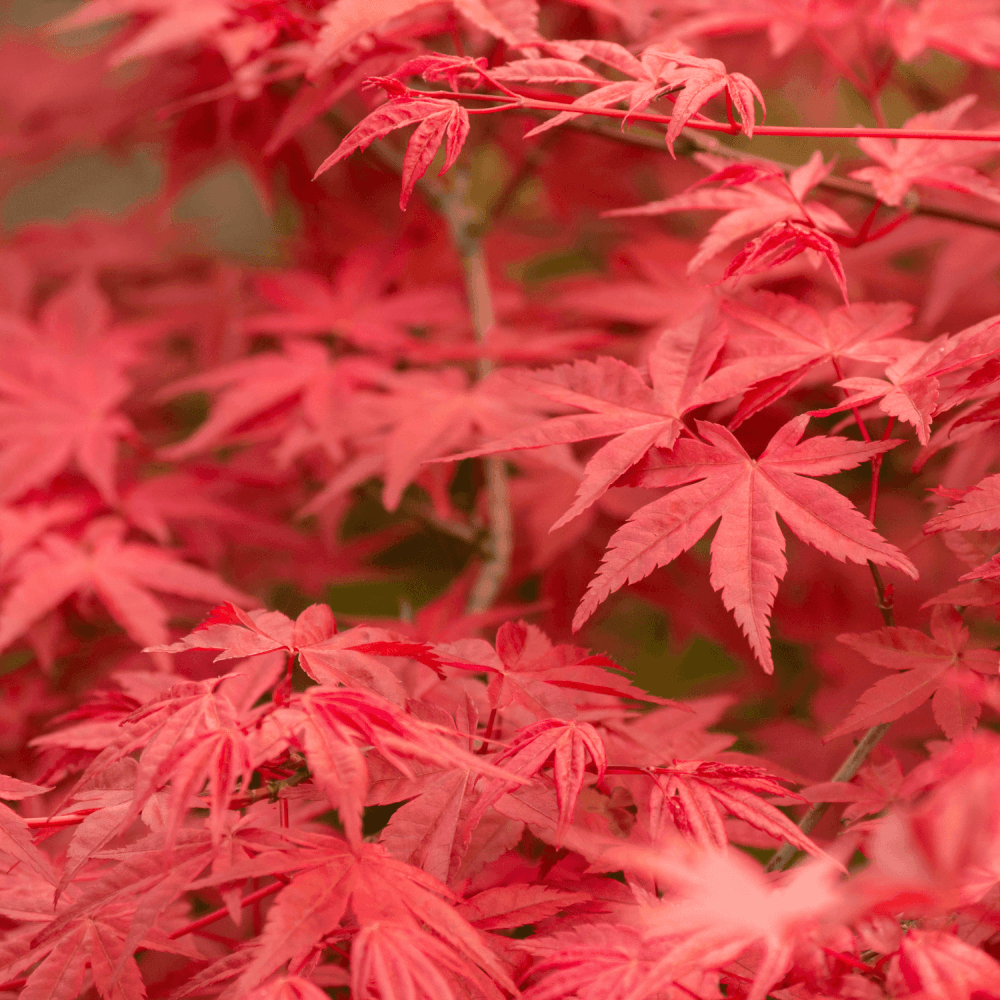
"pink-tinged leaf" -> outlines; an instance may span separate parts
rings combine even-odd
[[[297,873],[280,893],[268,913],[259,946],[254,949],[253,961],[244,969],[238,981],[222,995],[234,1000],[278,970],[284,963],[316,945],[335,930],[349,912],[355,926],[368,927],[391,924],[433,935],[474,967],[484,970],[500,987],[516,991],[500,961],[455,909],[456,898],[444,884],[417,868],[390,858],[382,846],[362,843],[352,849],[337,837],[305,835],[311,847],[292,852],[275,852],[259,856],[240,867],[207,880],[203,884],[217,884],[232,878],[258,874]]]
[[[58,880],[47,856],[34,845],[30,829],[22,818],[7,806],[0,803],[0,850],[28,866],[54,886]]]
[[[313,47],[310,75],[315,75],[347,54],[352,43],[368,33],[377,33],[392,21],[428,4],[428,0],[340,0],[335,4],[325,4],[322,13],[324,24]],[[474,25],[513,47],[537,38],[538,0],[453,0],[452,6]]]
[[[621,82],[607,83],[596,89],[585,94],[571,102],[568,106],[574,110],[561,112],[526,133],[524,138],[533,138],[565,123],[576,119],[590,110],[613,107],[632,97],[638,85],[628,81]]]
[[[315,173],[316,178],[354,151],[366,149],[370,143],[389,134],[396,129],[415,124],[419,126],[410,141],[404,161],[401,207],[404,207],[415,183],[425,172],[442,141],[446,140],[445,170],[453,164],[459,153],[469,130],[468,114],[454,101],[422,98],[394,97],[371,113],[344,138],[336,151],[324,160]]]
[[[299,976],[290,975],[275,977],[255,989],[244,994],[242,1000],[329,1000],[329,994],[315,982]],[[345,986],[350,983],[345,971],[341,982],[335,984]],[[327,983],[323,985],[336,985],[333,983]]]
[[[726,327],[698,316],[663,331],[648,359],[650,386],[633,367],[608,357],[561,366],[551,370],[528,373],[511,372],[508,378],[557,404],[577,407],[587,412],[554,417],[484,446],[449,457],[448,461],[489,454],[578,442],[606,436],[613,438],[591,455],[572,506],[551,526],[554,531],[588,509],[653,447],[670,448],[683,427],[683,416],[695,408],[733,396],[752,382],[774,370],[767,359],[733,363],[709,374],[725,343]]]
[[[628,77],[639,79],[648,76],[646,66],[627,49],[617,43],[602,39],[576,39],[568,43],[562,43],[571,47],[577,57],[586,56],[614,69]]]
[[[45,786],[28,783],[7,775],[0,774],[0,799],[9,800],[20,800],[42,794],[52,790],[52,786]]]
[[[957,503],[949,509],[928,521],[924,528],[925,533],[931,534],[936,532],[953,530],[964,531],[987,531],[1000,529],[1000,474],[984,478]]]
[[[920,442],[926,446],[930,440],[931,420],[941,411],[964,401],[963,394],[942,393],[942,378],[967,369],[972,377],[979,370],[989,365],[1000,352],[1000,338],[997,333],[1000,323],[997,317],[990,317],[954,335],[942,335],[927,343],[918,343],[885,369],[885,380],[863,377],[843,379],[836,384],[849,391],[848,398],[836,407],[815,411],[814,415],[823,415],[868,405],[876,401],[882,411],[914,425]]]
[[[765,103],[759,88],[744,74],[727,74],[724,65],[717,59],[702,59],[689,55],[677,55],[677,70],[669,74],[661,73],[661,77],[684,84],[676,100],[667,132],[667,146],[672,150],[672,144],[687,123],[708,100],[724,91],[738,111],[742,122],[741,131],[749,137],[753,135],[754,121],[754,100],[758,100],[766,115]]]
[[[914,577],[917,571],[903,553],[880,537],[855,507],[834,489],[803,477],[813,475],[828,475],[854,466],[899,444],[893,441],[868,444],[835,437],[819,437],[800,442],[809,418],[801,415],[777,432],[759,459],[753,461],[730,433],[718,425],[698,422],[703,441],[682,439],[668,456],[662,473],[651,471],[637,478],[640,486],[677,485],[699,479],[638,510],[612,538],[603,561],[575,615],[573,628],[579,628],[607,596],[627,583],[636,582],[693,546],[715,522],[722,520],[711,547],[711,582],[733,614],[766,672],[771,673],[769,618],[778,583],[785,574],[784,540],[776,519],[778,514],[799,538],[839,560],[890,565]]]
[[[126,526],[116,518],[106,517],[91,521],[79,543],[53,533],[44,536],[38,547],[24,554],[15,567],[16,582],[7,594],[0,612],[0,649],[7,646],[74,592],[90,590],[96,593],[114,620],[142,647],[166,642],[168,611],[151,590],[214,602],[221,600],[253,605],[258,602],[224,583],[218,576],[197,566],[185,564],[161,547],[125,541]]]
[[[748,137],[752,137],[755,121],[755,101],[760,104],[762,112],[762,121],[766,120],[766,106],[763,96],[756,84],[742,73],[730,73],[727,79],[727,91],[734,105],[740,116],[744,132]]]
[[[650,831],[655,843],[662,836],[664,815],[669,813],[672,824],[686,837],[708,850],[725,848],[728,841],[722,821],[722,815],[732,815],[779,842],[784,840],[809,853],[829,860],[828,856],[783,813],[760,796],[767,795],[787,796],[792,794],[763,769],[750,766],[700,761],[674,761],[672,765],[648,769],[653,782],[649,804]]]
[[[459,911],[472,925],[483,931],[518,928],[553,916],[574,904],[588,902],[592,897],[587,892],[570,892],[538,884],[514,884],[484,890],[464,900]]]
[[[364,927],[354,938],[351,947],[351,996],[364,1000],[456,1000],[450,981],[454,977],[460,980],[471,980],[478,991],[489,990],[489,980],[477,969],[439,939],[413,927],[381,922]]]
[[[62,947],[51,952],[32,973],[19,995],[27,1000],[76,1000],[82,990],[88,963],[88,956],[85,944],[88,929],[81,925],[62,943]]]
[[[926,601],[924,607],[943,605],[982,607],[989,607],[1000,606],[1000,580],[988,579],[965,583],[950,589]]]
[[[440,660],[428,644],[402,641],[386,629],[363,626],[339,632],[329,605],[315,604],[307,607],[294,622],[280,612],[243,612],[230,602],[215,608],[206,620],[189,634],[173,644],[147,648],[148,653],[178,653],[193,649],[219,650],[216,660],[239,658],[282,650],[299,657],[300,665],[314,680],[373,688],[387,697],[402,700],[402,692],[398,679],[378,657],[391,657],[415,659],[441,674]]]
[[[1000,964],[980,948],[975,947],[953,934],[939,930],[924,930],[915,928],[908,931],[900,944],[898,953],[891,958],[887,975],[887,982],[897,995],[920,995],[960,998],[989,995],[1000,992]]]
[[[603,84],[607,81],[598,74],[581,63],[563,59],[549,58],[527,58],[508,63],[490,70],[490,77],[497,80],[537,84],[590,83]]]
[[[519,731],[492,761],[500,768],[523,778],[533,777],[551,764],[558,811],[556,842],[558,847],[571,822],[588,766],[592,768],[597,783],[603,779],[607,764],[605,747],[597,730],[588,723],[564,722],[554,719],[544,719]],[[511,789],[511,782],[494,779],[485,783],[480,790],[480,796],[467,821],[469,831],[504,793]]]
[[[17,343],[6,339],[4,365],[0,377],[0,501],[15,500],[30,489],[44,487],[60,472],[75,465],[111,505],[117,502],[115,475],[119,439],[135,438],[135,428],[119,409],[132,389],[125,368],[134,361],[130,351],[113,342],[110,305],[92,277],[80,276],[51,298],[42,311],[37,335]]]
[[[848,299],[845,274],[841,260],[839,246],[832,238],[818,229],[795,221],[785,220],[776,224],[743,248],[730,263],[725,272],[724,279],[756,274],[780,265],[809,250],[825,258],[835,278],[845,301]]]
[[[393,857],[422,869],[445,883],[449,882],[452,869],[461,860],[462,848],[459,835],[459,817],[467,794],[471,789],[469,771],[455,768],[424,779],[421,783],[421,794],[395,811],[378,840]]]
[[[1000,149],[1000,143],[951,141],[940,139],[904,139],[898,140],[865,138],[858,140],[859,147],[880,165],[854,170],[850,176],[871,183],[879,199],[889,205],[898,206],[914,185],[943,188],[981,197],[994,202],[1000,202],[1000,190],[984,175],[973,169],[971,165],[983,162]],[[903,128],[915,130],[946,130],[954,128],[958,120],[976,101],[976,95],[968,94],[937,111],[917,114],[904,123]]]
[[[904,303],[859,303],[821,312],[786,295],[756,292],[745,301],[724,300],[723,308],[733,325],[731,336],[750,354],[764,354],[778,362],[783,359],[784,372],[761,381],[745,395],[729,426],[732,430],[750,416],[783,396],[819,365],[827,365],[831,377],[849,362],[893,363],[913,347],[912,342],[893,336],[910,322],[912,307]]]
[[[412,761],[473,771],[495,777],[505,776],[519,783],[523,780],[506,774],[480,756],[475,755],[450,738],[446,730],[405,713],[395,705],[370,691],[332,688],[320,685],[308,689],[301,697],[306,755],[315,780],[339,815],[352,844],[361,841],[361,819],[369,779],[363,750],[371,746],[405,775],[409,772],[408,763]]]
[[[699,161],[710,167],[722,185],[718,188],[704,189],[699,187],[712,179],[706,178],[673,197],[633,208],[619,209],[604,213],[606,217],[658,215],[677,211],[716,210],[728,213],[712,225],[687,267],[691,274],[733,243],[763,229],[777,233],[785,220],[817,235],[808,237],[818,245],[812,249],[832,252],[823,239],[825,233],[852,233],[851,227],[835,212],[817,201],[805,201],[806,192],[828,173],[833,164],[824,164],[818,151],[806,164],[792,171],[787,179],[781,174],[766,169],[752,177],[740,171],[726,172],[731,165],[718,156],[699,155]]]
[[[865,692],[849,715],[825,737],[824,742],[856,730],[892,721],[917,708],[933,696],[935,717],[949,738],[971,731],[978,718],[977,702],[969,696],[979,690],[979,675],[1000,676],[1000,654],[992,650],[967,648],[969,633],[962,625],[961,617],[954,608],[936,605],[932,614],[930,636],[913,629],[894,627],[858,635],[846,634],[837,638],[876,665],[904,672],[879,681]],[[938,700],[938,694],[943,688],[945,692]]]
[[[487,643],[476,640],[454,644],[453,648],[467,659],[463,662],[448,660],[449,647],[439,645],[438,650],[446,666],[451,662],[463,669],[485,669],[491,674],[487,692],[491,708],[502,710],[511,705],[522,706],[541,720],[548,718],[571,719],[586,707],[607,705],[609,699],[628,698],[677,707],[678,703],[646,693],[612,670],[616,665],[606,657],[588,655],[586,650],[568,645],[554,645],[537,626],[518,621],[505,623],[497,632],[495,652]],[[516,776],[509,772],[499,771],[493,776],[513,780]]]
[[[423,118],[409,141],[403,163],[400,208],[404,210],[415,185],[430,165],[441,144],[445,140],[445,158],[440,174],[445,173],[455,162],[469,133],[470,123],[467,111],[456,102],[450,102],[450,106]]]

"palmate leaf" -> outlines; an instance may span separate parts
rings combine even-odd
[[[189,634],[173,644],[147,648],[147,652],[175,654],[189,650],[218,650],[216,661],[253,656],[280,650],[298,656],[300,665],[313,680],[372,689],[395,701],[403,701],[403,692],[396,675],[377,657],[394,657],[415,659],[440,673],[442,660],[426,643],[407,641],[384,629],[365,626],[339,631],[329,605],[311,604],[294,621],[280,612],[244,612],[229,601],[213,609],[205,621]]]
[[[823,240],[824,234],[852,232],[849,226],[833,209],[815,200],[807,201],[806,194],[830,173],[834,163],[825,164],[818,150],[807,163],[791,171],[787,178],[778,170],[729,163],[720,157],[707,154],[697,156],[699,161],[714,171],[676,196],[630,208],[618,209],[603,214],[607,217],[651,216],[689,210],[719,210],[727,213],[712,225],[687,267],[689,275],[731,244],[763,229],[772,234],[783,232],[782,225],[786,222],[796,227],[824,248],[824,254],[833,252]],[[702,185],[719,181],[719,188],[704,189]]]
[[[849,501],[833,489],[804,477],[829,475],[849,469],[898,445],[897,441],[865,443],[830,436],[800,441],[810,417],[804,415],[794,418],[776,433],[759,459],[752,459],[730,432],[715,423],[697,422],[701,439],[682,439],[665,458],[663,468],[638,475],[638,485],[682,487],[637,511],[612,538],[599,571],[590,584],[573,620],[577,630],[613,591],[641,579],[694,545],[716,522],[722,520],[711,547],[711,582],[741,627],[765,672],[772,673],[769,619],[778,583],[785,575],[784,540],[776,515],[802,540],[839,560],[892,566],[916,578],[916,568],[898,548],[883,539]]]
[[[520,621],[504,623],[497,632],[495,651],[485,640],[470,639],[436,647],[445,663],[465,669],[485,669],[490,675],[487,693],[491,709],[503,710],[510,706],[525,708],[540,720],[551,716],[558,719],[572,719],[584,709],[617,707],[619,698],[631,698],[657,704],[679,706],[676,702],[646,693],[612,670],[622,669],[605,656],[588,654],[586,650],[566,644],[556,645],[536,626]],[[447,659],[448,653],[463,657],[462,661]]]
[[[912,306],[900,302],[878,303],[865,302],[833,309],[824,314],[790,296],[757,291],[745,300],[727,299],[722,304],[725,313],[736,325],[730,336],[747,355],[783,359],[785,369],[782,373],[762,380],[746,393],[729,425],[731,430],[748,418],[785,395],[817,368],[827,368],[831,376],[846,363],[868,362],[890,364],[912,346],[911,341],[892,336],[911,322]]]
[[[168,610],[151,592],[155,591],[208,601],[227,600],[253,606],[257,600],[234,589],[208,570],[179,561],[170,551],[157,546],[125,541],[126,525],[115,517],[92,519],[79,542],[54,532],[44,535],[36,547],[23,554],[13,566],[14,583],[0,608],[0,648],[5,648],[73,593],[95,592],[112,616],[135,642],[144,645],[164,643],[168,637]]]
[[[1000,189],[985,175],[973,169],[972,164],[981,163],[993,155],[998,147],[996,143],[947,141],[938,139],[905,139],[894,141],[883,138],[865,138],[858,140],[859,147],[880,165],[852,171],[850,176],[871,183],[880,200],[889,205],[899,206],[913,185],[937,187],[978,196],[994,202],[1000,202]],[[976,101],[976,95],[968,94],[937,111],[917,114],[906,121],[903,128],[915,130],[924,129],[946,130],[954,128],[958,120]]]
[[[420,720],[372,692],[317,685],[307,690],[296,703],[290,726],[299,729],[314,781],[338,812],[349,838],[354,844],[362,840],[362,815],[368,786],[367,751],[373,748],[405,775],[410,773],[409,764],[415,762],[474,771],[520,784],[524,779],[503,771],[484,758],[462,747],[446,729]]]
[[[1000,473],[983,479],[957,503],[946,511],[929,520],[923,529],[928,534],[944,531],[987,531],[1000,529]]]
[[[753,135],[756,100],[766,112],[763,96],[754,82],[741,73],[728,73],[721,60],[700,58],[678,42],[650,45],[637,57],[617,43],[603,40],[576,39],[569,42],[549,43],[563,57],[590,58],[628,76],[631,80],[610,82],[600,77],[595,81],[578,70],[575,79],[568,60],[525,60],[525,67],[516,62],[506,67],[502,78],[537,82],[600,82],[601,86],[573,101],[571,107],[582,110],[561,112],[527,134],[533,136],[576,118],[587,109],[612,107],[626,102],[631,113],[641,112],[658,98],[670,93],[675,103],[666,134],[667,147],[673,154],[673,144],[685,126],[712,97],[724,93],[741,118],[741,131],[749,137]]]
[[[551,763],[559,816],[556,838],[558,844],[572,820],[577,799],[582,788],[589,758],[598,782],[603,778],[606,768],[606,750],[598,732],[591,724],[572,721],[564,722],[554,719],[545,719],[521,730],[493,760],[497,766],[525,778],[536,775]],[[469,828],[479,821],[489,807],[511,788],[511,783],[491,778],[484,786],[468,821]]]
[[[799,798],[779,784],[778,780],[761,768],[708,761],[674,761],[671,765],[646,769],[652,780],[649,801],[650,832],[655,842],[662,833],[664,819],[669,816],[672,825],[686,837],[705,849],[724,849],[729,842],[721,817],[729,814],[779,842],[783,840],[812,855],[830,860],[828,856],[781,811],[762,797],[766,795]]]
[[[354,936],[351,947],[351,996],[360,1000],[456,1000],[449,980],[471,980],[478,988],[478,993],[495,996],[497,1000],[502,995],[476,967],[461,958],[453,949],[432,935],[405,925],[378,921],[365,927]]]
[[[846,302],[848,298],[845,274],[841,260],[839,246],[831,237],[816,227],[793,220],[786,219],[776,223],[742,249],[729,264],[723,278],[735,278],[757,274],[787,262],[802,253],[811,252],[825,258]]]
[[[396,129],[416,124],[417,128],[409,140],[403,163],[400,208],[405,208],[414,187],[426,171],[442,143],[445,142],[445,160],[441,172],[446,172],[455,162],[469,133],[470,125],[468,113],[455,101],[402,96],[394,97],[370,114],[347,135],[335,152],[325,159],[313,176],[320,175],[356,150],[364,150],[376,139],[384,137]]]
[[[296,873],[278,895],[267,916],[263,931],[252,947],[252,960],[244,967],[238,981],[220,995],[220,1000],[234,1000],[266,979],[295,956],[306,953],[339,928],[347,916],[360,928],[389,924],[410,930],[428,933],[468,970],[472,978],[485,974],[501,987],[517,992],[501,962],[454,906],[459,899],[441,882],[417,868],[394,859],[379,845],[359,844],[353,849],[340,838],[304,832],[294,838],[299,847],[292,851],[269,852],[221,874],[205,878],[194,887],[215,885],[237,878]]]
[[[726,341],[725,324],[708,323],[699,315],[663,331],[648,359],[649,384],[634,367],[614,358],[601,357],[594,361],[578,361],[546,371],[508,373],[507,378],[558,405],[575,407],[585,412],[554,417],[478,448],[449,457],[448,461],[518,450],[573,443],[605,437],[612,438],[591,456],[573,504],[552,526],[553,531],[591,507],[615,481],[654,447],[671,448],[682,428],[684,415],[702,406],[728,398],[750,385],[787,367],[780,358],[774,365],[768,357],[741,360],[712,372]]]
[[[828,741],[846,733],[894,720],[917,708],[931,697],[935,719],[950,740],[975,728],[980,712],[979,700],[984,696],[980,676],[1000,676],[1000,654],[990,649],[967,649],[969,634],[955,608],[938,605],[932,611],[930,636],[911,628],[893,627],[867,633],[841,635],[837,639],[875,664],[900,672],[877,682],[863,694],[850,714],[823,739]]]
[[[967,400],[973,394],[981,379],[984,386],[996,381],[995,360],[1000,353],[1000,317],[992,316],[954,335],[943,334],[928,343],[916,343],[885,369],[885,379],[854,377],[843,379],[836,384],[850,393],[847,398],[835,407],[814,411],[812,415],[823,416],[876,403],[883,412],[913,425],[922,445],[929,445],[932,419],[938,414]],[[965,376],[964,382],[956,387],[949,387],[962,372]]]

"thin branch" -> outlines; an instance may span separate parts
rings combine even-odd
[[[890,726],[887,722],[870,728],[850,755],[843,763],[831,780],[838,782],[848,782],[855,776],[871,752],[881,739]],[[829,808],[830,803],[815,803],[806,813],[798,825],[801,832],[808,833],[813,829]],[[798,848],[786,843],[771,859],[766,867],[768,872],[784,869],[797,852]]]
[[[684,132],[679,138],[688,145],[686,149],[681,141],[675,143],[675,154],[688,155],[695,152],[707,152],[738,162],[752,162],[773,166],[786,172],[796,169],[795,165],[734,149],[707,135]],[[665,148],[662,133],[636,130],[624,131],[613,125],[586,119],[578,119],[567,123],[564,127],[595,134],[614,141],[662,152]],[[905,201],[909,214],[936,218],[1000,232],[1000,219],[992,219],[978,214],[922,201],[912,191]],[[849,178],[830,175],[818,182],[817,188],[861,199],[873,204],[879,200],[869,184]]]
[[[186,934],[196,932],[209,925],[229,915],[228,907],[223,907],[196,920],[174,931],[168,935],[168,940],[175,940]],[[240,903],[241,909],[277,892],[284,888],[286,883],[278,881],[266,887],[250,894],[242,898]]]
[[[919,129],[870,127],[860,126],[843,127],[833,126],[778,126],[754,125],[753,136],[774,136],[824,138],[873,138],[1000,142],[1000,132],[975,130]],[[442,99],[503,102],[502,106],[486,109],[487,113],[502,110],[570,112],[631,121],[641,121],[665,125],[671,124],[671,116],[650,112],[638,112],[614,108],[573,108],[570,99],[563,101],[542,100],[519,93],[519,103],[514,104],[507,95],[491,95],[439,90],[425,91],[413,88],[409,92],[412,96]],[[736,135],[743,131],[740,125],[714,121],[698,115],[685,122],[685,128]]]
[[[477,218],[468,196],[468,175],[459,171],[452,174],[453,185],[449,192],[439,181],[425,177],[416,183],[430,204],[445,220],[462,264],[466,294],[475,338],[478,344],[485,345],[489,333],[496,322],[485,254],[482,244],[483,222]],[[489,524],[488,554],[470,592],[467,604],[468,613],[481,613],[492,605],[509,570],[513,552],[513,522],[505,464],[501,457],[484,458],[485,484]],[[391,168],[402,173],[403,156],[383,142],[378,142],[369,147]],[[492,364],[487,357],[480,357],[476,365],[481,380],[492,371]]]
[[[488,266],[480,235],[479,224],[469,198],[467,174],[460,172],[455,175],[455,184],[440,202],[440,210],[448,225],[452,240],[462,264],[466,292],[474,334],[478,343],[484,346],[496,322],[488,273]],[[487,610],[496,599],[510,566],[513,550],[513,522],[506,471],[503,458],[489,457],[484,460],[485,486],[490,534],[489,543],[490,554],[482,566],[469,594],[466,611],[473,614]],[[492,372],[492,364],[488,357],[481,357],[477,364],[480,380]]]
[[[883,723],[870,728],[835,774],[831,780],[845,782],[852,780],[889,727],[889,723]],[[878,599],[878,607],[886,626],[891,628],[895,625],[892,587],[884,583],[878,566],[871,559],[867,563],[874,582]],[[809,808],[798,824],[800,831],[808,834],[825,814],[831,803],[815,803]],[[766,871],[783,870],[798,851],[793,845],[787,843],[774,854],[767,865]],[[879,475],[882,456],[878,455],[872,459],[872,490],[868,518],[874,523],[878,492]],[[872,440],[864,422],[856,408],[852,408],[859,428],[866,442]],[[882,440],[890,436],[894,423],[894,418],[890,418]],[[834,362],[838,380],[842,377],[839,365]]]

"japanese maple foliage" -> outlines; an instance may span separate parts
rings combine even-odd
[[[1000,999],[1000,98],[1000,12],[994,2],[816,0],[83,0],[32,34],[10,23],[0,41],[4,231],[0,265],[0,1000],[323,1000],[759,1000]],[[18,224],[74,163],[156,162],[156,190],[126,212]],[[247,211],[266,221],[267,246],[219,246]],[[201,200],[219,213],[218,233],[176,221]]]

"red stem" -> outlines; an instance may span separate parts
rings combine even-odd
[[[853,406],[851,409],[863,438],[867,443],[871,443],[872,439],[857,408]],[[835,357],[831,359],[834,367],[838,382],[843,380],[844,376],[838,360]]]
[[[497,709],[492,709],[488,718],[485,733],[484,733],[482,745],[478,752],[481,756],[488,752],[490,742],[493,732],[493,728],[497,715]]]
[[[171,933],[167,938],[174,940],[186,934],[195,932],[227,916],[229,912],[227,907],[223,907]],[[278,881],[241,899],[241,907],[245,907],[277,892],[284,887],[285,883]]]
[[[930,139],[960,141],[1000,141],[1000,132],[961,130],[845,127],[774,126],[754,125],[754,135],[849,138]],[[463,92],[453,93],[446,91],[424,91],[415,89],[410,92],[415,96],[437,99],[458,99],[476,101],[504,101],[500,107],[485,109],[480,113],[489,113],[506,110],[574,111],[585,115],[642,121],[666,125],[670,124],[671,116],[609,108],[574,108],[565,102],[537,100],[520,95],[518,105],[511,105],[508,95],[486,95]],[[740,131],[739,126],[700,118],[687,121],[685,127],[698,130],[735,134]]]
[[[52,817],[34,817],[25,819],[26,825],[30,828],[37,829],[51,827],[61,827],[74,825],[80,823],[89,815],[99,810],[93,809]]]
[[[869,513],[869,519],[873,524],[875,520],[879,486],[879,478],[882,461],[884,456],[880,454],[875,456],[872,460],[872,482]],[[890,416],[884,433],[882,439],[884,441],[888,439],[893,429],[895,421],[895,416]]]

